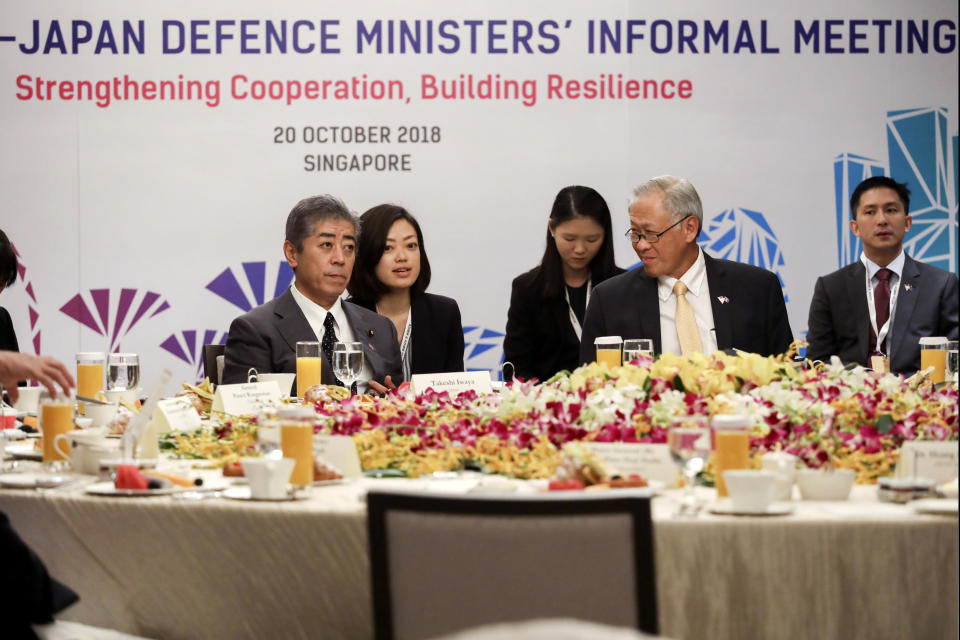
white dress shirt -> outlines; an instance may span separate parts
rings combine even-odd
[[[895,311],[901,277],[905,262],[905,255],[902,249],[898,256],[885,267],[894,273],[889,280],[890,290],[890,303],[888,328],[885,334],[886,338],[887,350],[889,351],[890,340],[888,336],[892,335]],[[862,252],[860,258],[866,269],[870,284],[870,292],[866,293],[869,307],[872,294],[880,280],[875,276],[882,267],[871,260]],[[877,327],[878,331],[883,327]]]
[[[328,311],[333,315],[337,340],[341,342],[351,342],[356,341],[355,335],[343,309],[341,298],[337,298],[333,305],[327,309],[309,299],[296,288],[295,283],[290,286],[292,295],[305,316],[308,323],[316,336],[317,341],[322,343],[324,332],[324,322]],[[364,359],[363,369],[358,382],[358,390],[365,391],[372,376],[372,369],[366,359]]]
[[[717,350],[716,334],[714,330],[714,322],[703,253],[698,246],[698,255],[696,261],[679,279],[688,287],[686,298],[693,310],[701,342],[705,353],[709,354]],[[677,301],[673,289],[677,279],[667,276],[660,276],[658,280],[658,288],[661,341],[661,349],[663,353],[682,354],[676,325],[676,307]]]

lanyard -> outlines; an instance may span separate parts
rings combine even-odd
[[[897,277],[897,286],[892,288],[890,302],[890,312],[887,321],[878,331],[874,298],[874,289],[871,283],[871,279],[868,268],[865,273],[867,297],[868,301],[868,309],[872,330],[877,337],[876,344],[876,351],[881,352],[881,347],[889,332],[893,319],[900,287],[900,276]]]
[[[565,298],[568,306],[570,321],[578,340],[580,340],[582,335],[582,329],[580,324],[572,307],[570,300],[569,292],[566,285],[564,285]],[[592,278],[590,278],[587,283],[587,287],[585,309],[589,304],[592,286]]]
[[[402,364],[404,380],[410,381],[411,358],[410,349],[410,344],[412,321],[412,306],[408,313],[407,319],[403,335],[401,339],[400,348],[402,359]]]

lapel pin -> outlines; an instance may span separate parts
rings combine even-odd
[[[717,297],[718,301],[722,304],[725,304],[729,302],[729,298],[725,296],[719,296]]]
[[[368,329],[368,335],[369,337],[373,337],[374,335],[374,329]]]
[[[907,283],[903,285],[905,286],[904,287],[905,291],[911,291],[913,287],[911,284]]]

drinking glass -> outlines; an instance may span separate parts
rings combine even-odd
[[[120,391],[133,390],[138,388],[140,377],[140,367],[138,354],[133,353],[112,353],[107,356],[107,390],[116,390]]]
[[[299,341],[296,346],[297,392],[297,396],[302,399],[306,390],[310,387],[321,383],[322,361],[319,341]]]
[[[103,352],[81,352],[76,354],[77,376],[77,395],[94,398],[96,394],[104,389],[104,364],[105,360]]]
[[[948,341],[947,345],[947,349],[945,369],[945,376],[947,381],[951,381],[954,385],[958,384],[957,378],[958,374],[958,367],[960,367],[960,363],[958,363],[958,346],[960,346],[960,342],[956,341]]]
[[[652,358],[654,354],[653,347],[653,343],[652,339],[627,339],[623,341],[623,363],[628,363],[638,358],[641,354],[646,355]]]
[[[59,398],[55,400],[46,400],[41,403],[39,423],[43,441],[42,458],[44,468],[50,471],[58,471],[67,468],[69,460],[69,444],[66,454],[57,445],[57,436],[71,432],[74,426],[74,407],[72,398]]]
[[[668,445],[672,459],[680,468],[685,478],[684,494],[679,509],[674,515],[681,517],[695,517],[699,511],[700,506],[695,496],[693,487],[696,475],[703,469],[709,457],[711,449],[710,433],[706,416],[691,416],[677,418],[672,421],[668,433]]]
[[[924,337],[919,339],[921,362],[921,371],[933,366],[933,370],[929,375],[929,379],[934,383],[939,383],[944,382],[945,378],[946,360],[948,341],[946,337]]]
[[[361,376],[364,359],[361,343],[357,342],[338,342],[334,345],[333,354],[333,370],[336,377],[342,381],[347,388],[352,390],[352,385]]]
[[[622,340],[619,336],[600,336],[595,338],[596,356],[596,362],[601,364],[606,363],[610,368],[620,366],[622,362],[621,354]]]

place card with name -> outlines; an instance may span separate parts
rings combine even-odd
[[[255,415],[265,406],[279,403],[281,399],[281,391],[277,382],[272,380],[264,382],[221,385],[217,387],[212,405],[212,410],[235,416],[248,415]]]
[[[189,431],[198,428],[201,422],[200,416],[191,402],[182,396],[159,400],[151,418],[157,434],[173,431]]]
[[[415,393],[421,393],[430,388],[437,392],[448,391],[452,397],[463,391],[471,390],[487,394],[493,392],[489,370],[477,371],[441,373],[431,374],[416,374],[411,377],[411,385]]]
[[[583,444],[615,470],[625,476],[638,474],[650,479],[664,482],[668,489],[676,486],[678,475],[678,468],[671,458],[668,446],[664,444],[652,444],[609,442],[584,442]]]
[[[915,441],[903,443],[896,469],[896,477],[920,477],[932,479],[940,485],[956,478],[958,474],[958,451],[960,451],[960,443],[956,442],[928,441]]]
[[[316,435],[314,439],[314,455],[325,462],[338,468],[343,474],[346,479],[361,476],[361,466],[354,441],[350,436]]]

